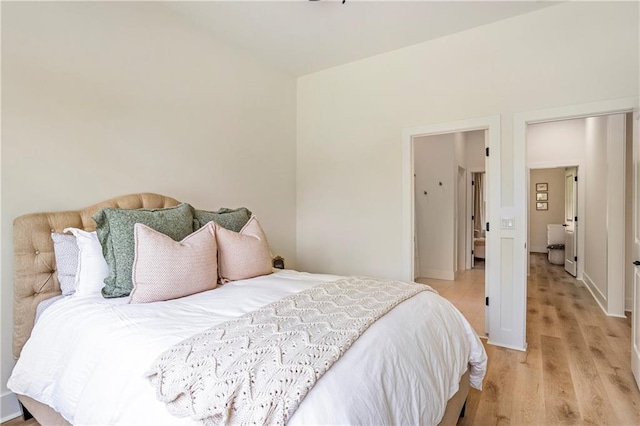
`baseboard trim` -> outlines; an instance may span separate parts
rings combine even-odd
[[[583,278],[582,282],[584,283],[586,288],[588,289],[592,296],[604,313],[605,315],[609,316],[606,309],[605,310],[604,304],[606,304],[606,298],[600,291],[586,273],[583,273]]]
[[[430,269],[424,270],[420,269],[420,278],[425,278],[445,280],[454,281],[455,279],[455,271],[438,270],[434,270]]]
[[[547,253],[548,251],[546,246],[530,246],[530,252],[539,253]]]
[[[524,347],[519,347],[496,342],[495,342],[488,338],[487,343],[489,344],[502,347],[503,348],[515,350],[523,352],[527,352],[527,344],[525,343]]]
[[[5,422],[21,416],[22,412],[19,405],[18,400],[15,394],[11,392],[4,392],[0,397],[0,411],[1,415],[0,422],[3,423]]]

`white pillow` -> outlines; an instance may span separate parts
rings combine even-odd
[[[75,284],[77,295],[85,296],[92,295],[101,295],[101,291],[104,284],[104,280],[109,274],[109,268],[102,253],[102,247],[98,239],[96,232],[89,232],[75,228],[66,228],[63,232],[71,232],[76,238],[79,250],[79,258]]]
[[[51,235],[54,245],[54,254],[56,262],[56,269],[62,295],[72,295],[75,291],[75,280],[78,267],[79,251],[75,236],[66,234],[52,233]]]

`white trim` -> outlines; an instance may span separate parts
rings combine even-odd
[[[607,240],[606,244],[607,268],[607,314],[613,316],[624,316],[625,291],[625,192],[626,176],[625,172],[626,132],[626,115],[621,114],[607,116],[607,185],[606,214]],[[614,286],[613,283],[620,283]]]
[[[537,253],[548,253],[548,251],[547,246],[530,246],[529,249],[530,252]]]
[[[521,297],[514,306],[514,310],[522,316],[522,326],[520,330],[522,341],[526,340],[526,286],[527,274],[526,261],[527,251],[525,247],[527,235],[527,228],[526,224],[527,216],[526,208],[528,199],[527,186],[526,147],[526,126],[531,123],[609,114],[630,111],[638,106],[638,96],[591,103],[567,106],[542,110],[520,112],[514,114],[513,122],[514,136],[513,134],[514,209],[516,228],[514,234],[515,239],[514,248],[514,280],[512,285]]]
[[[527,162],[527,168],[532,169],[542,169],[551,168],[568,167],[577,166],[583,164],[583,160],[577,159],[575,160],[559,160],[547,161],[531,162]]]
[[[0,405],[2,416],[2,418],[0,418],[0,422],[3,423],[12,419],[22,416],[22,412],[19,405],[17,398],[15,394],[9,391],[7,391],[0,395]]]
[[[453,271],[429,269],[425,270],[421,270],[420,277],[418,278],[423,278],[436,279],[443,280],[454,281],[456,273]]]
[[[413,137],[461,132],[476,130],[489,130],[488,146],[490,150],[489,165],[485,170],[487,179],[488,191],[487,220],[495,225],[487,235],[486,244],[487,252],[486,256],[485,281],[486,295],[492,295],[492,303],[487,312],[486,322],[489,330],[493,337],[493,344],[504,346],[511,345],[518,348],[512,344],[510,339],[506,339],[499,329],[500,323],[500,302],[499,298],[502,283],[500,277],[501,266],[499,221],[501,200],[500,161],[501,129],[501,119],[499,115],[473,118],[447,123],[438,123],[403,129],[402,144],[402,268],[404,280],[413,280],[415,254],[414,239],[414,170]]]
[[[606,308],[603,306],[606,304],[607,300],[606,296],[604,295],[589,276],[585,273],[582,281],[585,285],[585,286],[589,291],[594,299],[598,304],[604,313],[607,314]]]
[[[472,182],[472,172],[467,169],[466,176],[466,187],[467,191],[466,198],[466,210],[465,214],[466,226],[466,244],[467,252],[465,256],[465,268],[468,270],[472,269],[472,252],[474,248],[473,239],[473,225],[471,222],[471,218],[473,215],[473,190],[471,182]]]
[[[527,352],[527,347],[526,345],[523,347],[506,345],[492,341],[488,336],[487,338],[487,343],[490,344],[503,347],[503,348],[515,350],[523,352]]]

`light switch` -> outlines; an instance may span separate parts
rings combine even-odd
[[[501,229],[514,229],[514,218],[501,218]]]

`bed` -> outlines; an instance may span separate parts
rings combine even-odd
[[[8,385],[25,407],[42,424],[195,424],[192,418],[171,416],[143,374],[163,351],[191,336],[284,298],[325,283],[337,282],[341,277],[284,270],[265,276],[231,282],[217,289],[170,301],[137,305],[129,304],[127,298],[68,297],[54,303],[41,315],[34,327],[36,307],[42,301],[60,294],[50,234],[71,226],[91,231],[96,227],[90,216],[103,207],[136,208],[160,208],[177,206],[178,200],[155,194],[135,194],[110,200],[79,211],[55,213],[38,213],[20,217],[14,221],[15,276],[14,285],[14,356],[18,361]],[[448,302],[433,292],[422,291],[394,308],[370,326],[315,384],[288,420],[288,424],[373,424],[455,424],[461,412],[470,385],[480,389],[486,366],[486,354],[477,336],[461,314]]]

